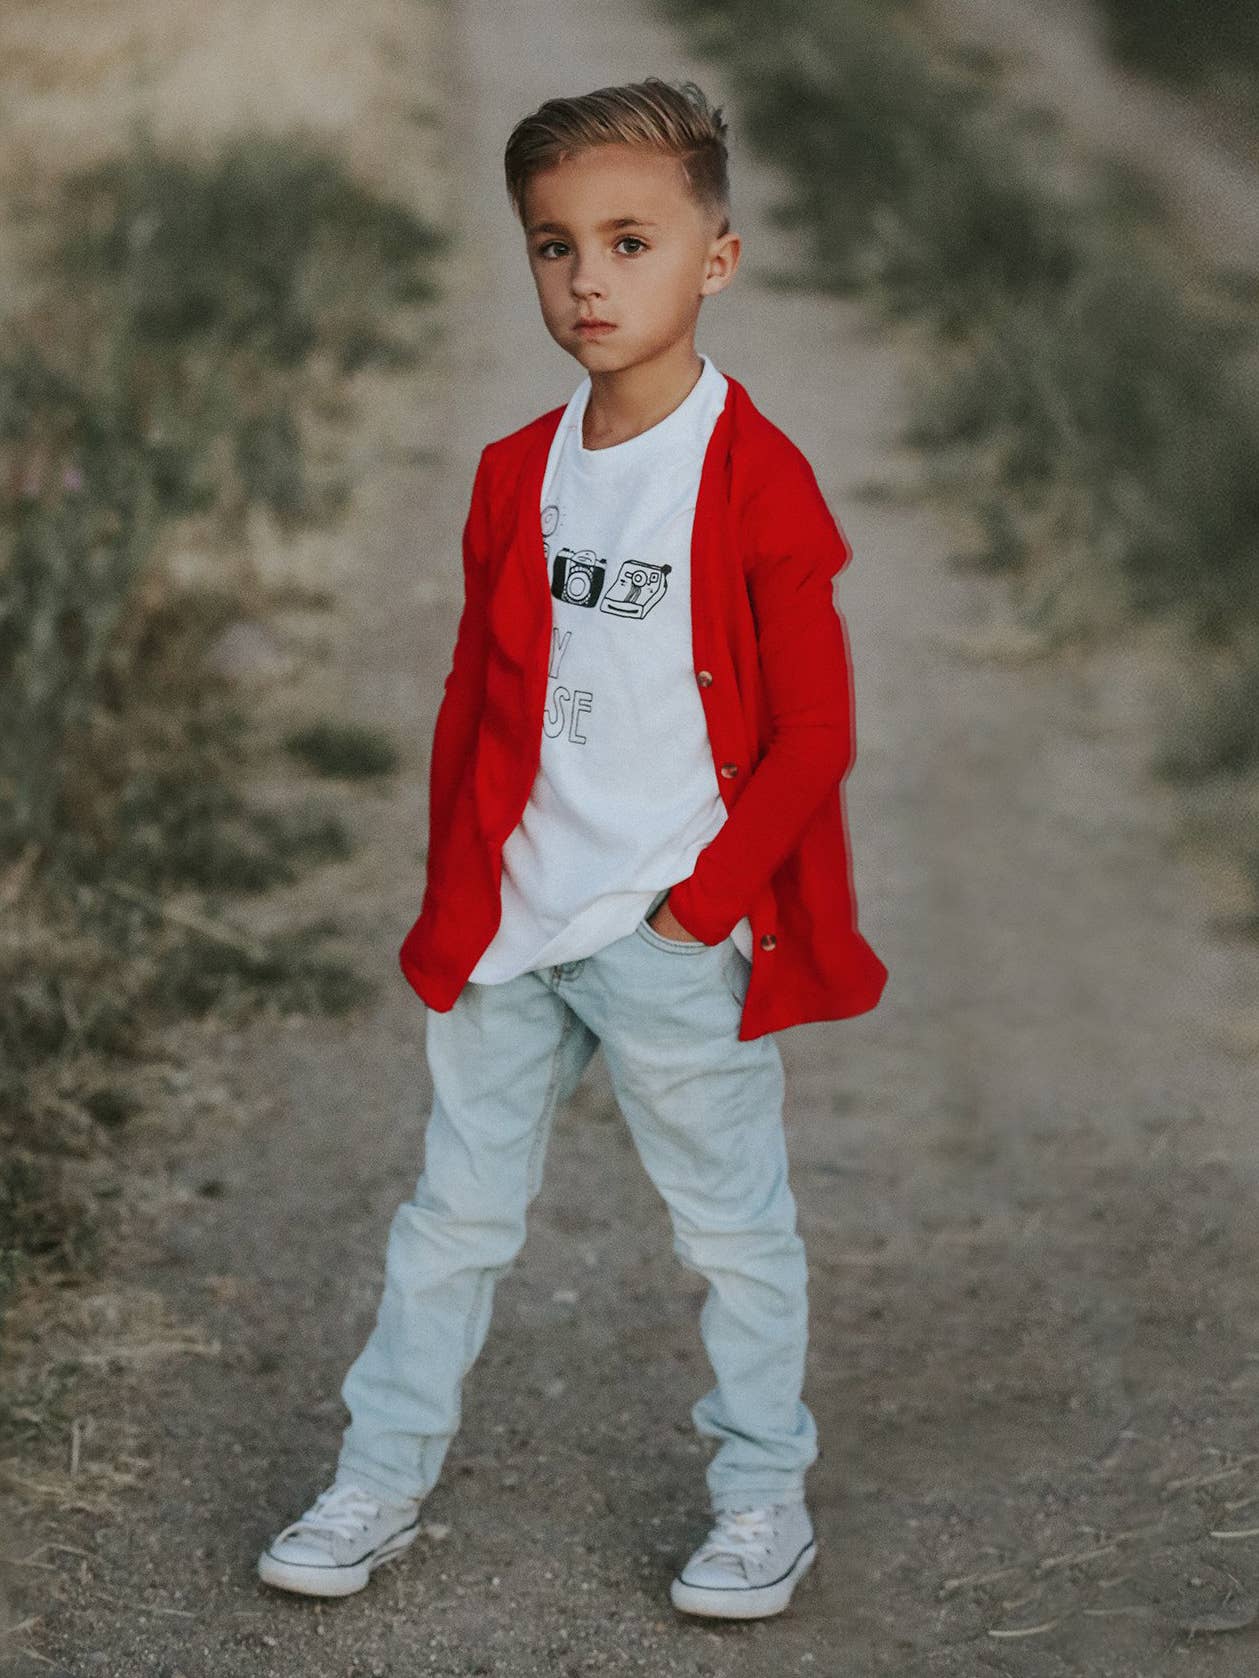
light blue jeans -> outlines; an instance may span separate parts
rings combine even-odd
[[[807,1342],[807,1264],[791,1190],[782,1115],[785,1074],[772,1034],[741,1042],[736,1034],[752,965],[729,938],[717,945],[666,939],[646,925],[655,904],[633,930],[590,956],[492,984],[467,983],[449,1012],[427,1011],[426,1047],[433,1087],[424,1163],[414,1194],[393,1215],[386,1248],[384,1285],[374,1328],[340,1388],[349,1415],[334,1478],[359,1483],[389,1499],[422,1498],[433,1488],[461,1417],[461,1386],[489,1331],[494,1287],[525,1243],[527,1209],[539,1190],[552,1121],[601,1043],[616,1099],[646,1171],[667,1204],[676,1257],[710,1283],[698,1324],[717,1384],[691,1407],[698,1433],[721,1442],[705,1469],[711,1507],[803,1499],[805,1470],[817,1458],[817,1425],[801,1398]]]

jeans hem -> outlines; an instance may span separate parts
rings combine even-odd
[[[337,1466],[332,1485],[354,1484],[390,1503],[421,1502],[426,1494],[401,1492],[374,1474],[363,1472],[351,1466]]]
[[[741,1490],[726,1490],[709,1496],[714,1513],[729,1508],[769,1503],[804,1503],[806,1494],[803,1485],[745,1487]]]

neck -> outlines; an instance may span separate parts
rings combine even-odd
[[[583,419],[583,445],[589,449],[599,449],[627,441],[664,419],[679,406],[694,387],[703,370],[703,360],[690,343],[679,346],[650,361],[616,371],[591,371],[591,389]]]

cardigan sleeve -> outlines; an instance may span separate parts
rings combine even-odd
[[[846,627],[834,600],[832,580],[851,559],[851,549],[825,501],[808,461],[800,454],[794,469],[775,474],[772,491],[761,491],[744,516],[748,588],[755,623],[761,680],[771,722],[768,744],[719,830],[698,855],[691,875],[674,885],[667,900],[680,925],[705,943],[715,944],[727,937],[792,850],[821,802],[836,793],[855,756],[851,668]]]
[[[490,493],[486,445],[478,461],[462,536],[464,600],[452,657],[434,727],[429,774],[429,813],[431,837],[435,816],[448,810],[474,737],[482,709],[487,638],[486,612]]]

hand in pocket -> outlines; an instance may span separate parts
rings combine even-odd
[[[700,942],[681,925],[673,916],[667,896],[660,905],[651,919],[647,921],[648,927],[660,936],[674,941],[695,943]]]

